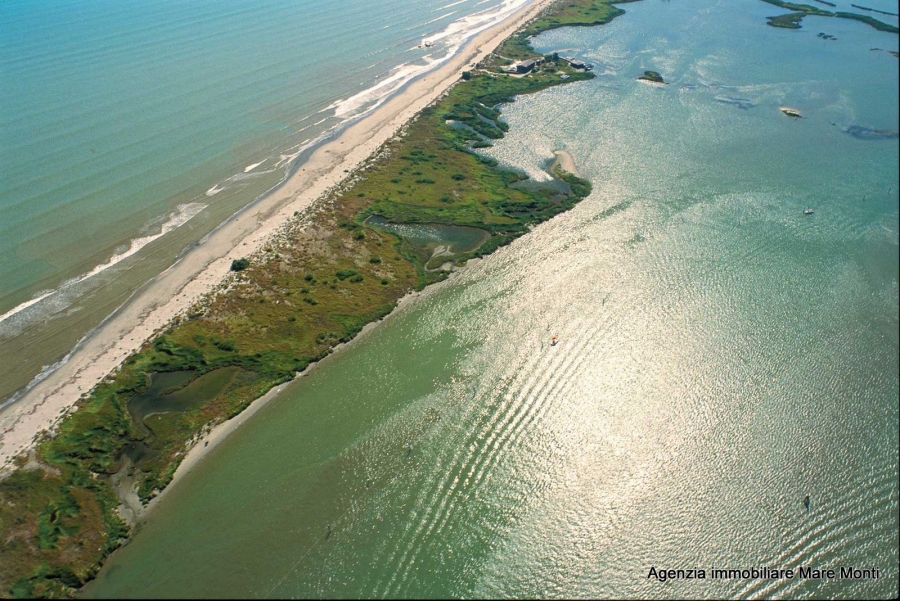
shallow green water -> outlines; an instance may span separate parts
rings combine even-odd
[[[512,131],[489,154],[538,178],[553,149],[567,148],[595,190],[581,205],[429,290],[297,382],[242,427],[166,495],[142,532],[110,562],[86,592],[89,596],[418,597],[615,597],[619,598],[816,597],[896,597],[898,584],[898,140],[860,138],[850,128],[898,129],[897,58],[870,47],[897,49],[897,38],[855,22],[809,18],[799,32],[767,28],[764,17],[780,11],[761,2],[688,1],[627,4],[628,14],[605,27],[555,30],[540,37],[538,47],[582,56],[597,66],[598,79],[538,93],[503,109]],[[880,580],[701,580],[661,583],[647,577],[649,568],[790,568],[879,566]],[[659,71],[670,85],[658,88],[634,80],[647,69]],[[805,117],[791,121],[778,107],[798,107]]]

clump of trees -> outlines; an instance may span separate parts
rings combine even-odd
[[[241,271],[246,269],[249,267],[250,263],[249,259],[245,258],[242,258],[234,260],[233,259],[230,269],[235,272]]]

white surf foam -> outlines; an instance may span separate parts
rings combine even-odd
[[[201,203],[180,204],[174,212],[168,215],[159,228],[159,232],[135,238],[129,241],[128,245],[117,252],[107,261],[95,267],[89,272],[63,282],[57,289],[46,292],[17,306],[11,310],[0,316],[1,323],[51,297],[55,297],[61,292],[71,288],[99,274],[138,252],[148,244],[170,232],[185,223],[208,205]]]
[[[163,223],[158,233],[143,236],[132,239],[124,250],[113,255],[108,261],[97,266],[88,273],[68,281],[68,285],[75,284],[97,275],[136,253],[148,244],[170,232],[185,223],[207,206],[202,203],[186,203],[178,206],[175,212],[171,213]]]
[[[455,14],[459,11],[452,11],[448,13],[447,13],[429,21],[424,24],[424,25],[428,25],[432,23],[434,23],[454,14]]]
[[[437,10],[444,10],[463,3],[467,1],[468,0],[458,0],[456,1],[441,7]]]
[[[425,62],[418,64],[405,63],[391,70],[387,77],[351,97],[337,101],[328,107],[334,110],[334,116],[345,118],[365,114],[383,104],[389,96],[414,78],[434,69],[447,61],[458,52],[465,41],[509,17],[520,8],[533,0],[506,0],[498,6],[469,15],[450,23],[441,31],[423,38],[423,44],[427,43],[429,47],[439,45],[444,54],[436,58],[428,55],[421,59]],[[452,12],[428,22],[434,22],[453,14]]]
[[[51,365],[44,365],[39,373],[23,388],[17,391],[5,399],[0,404],[0,410],[12,404],[45,379],[61,367],[67,362],[78,347],[77,347],[71,351],[59,361]]]
[[[232,184],[241,182],[255,178],[259,176],[268,174],[278,169],[281,163],[276,164],[272,169],[253,171],[258,167],[270,159],[266,159],[260,162],[252,164],[244,168],[242,172],[236,173],[215,185],[204,193],[207,197],[211,197],[227,189],[235,187]]]
[[[334,114],[338,117],[348,117],[353,116],[363,108],[372,103],[377,103],[367,108],[367,112],[384,102],[390,94],[404,85],[418,75],[432,68],[439,61],[432,61],[422,65],[413,65],[405,64],[394,68],[389,76],[372,86],[346,99],[341,100],[333,104]]]
[[[276,168],[282,167],[289,164],[301,154],[305,150],[309,148],[320,140],[324,134],[314,139],[305,139],[299,144],[287,150],[286,153],[282,153],[276,166]]]
[[[454,44],[459,44],[486,29],[505,19],[524,5],[528,4],[531,0],[506,0],[497,7],[469,15],[451,23],[443,31],[424,39],[432,44],[445,39]]]
[[[8,312],[0,316],[0,322],[1,322],[17,314],[31,306],[52,295],[57,291],[50,291],[48,292],[42,293],[38,296],[17,306]]]

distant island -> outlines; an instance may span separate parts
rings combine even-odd
[[[657,71],[646,70],[643,75],[637,78],[638,80],[645,81],[657,84],[667,85],[663,78]]]
[[[835,17],[861,21],[880,31],[895,33],[900,33],[900,29],[894,26],[875,19],[871,16],[839,11],[835,12],[828,11],[804,4],[797,4],[780,0],[763,0],[761,1],[792,11],[796,11],[782,15],[767,17],[768,26],[791,29],[800,29],[802,19],[807,16]],[[827,2],[820,2],[824,4],[835,6]],[[867,9],[853,5],[857,8]]]

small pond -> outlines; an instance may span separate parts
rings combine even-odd
[[[372,215],[365,220],[365,224],[397,235],[406,240],[414,246],[425,250],[431,253],[431,258],[425,267],[430,267],[433,259],[440,257],[449,257],[453,255],[473,252],[482,246],[490,237],[490,233],[486,230],[474,227],[431,223],[425,224],[394,223],[378,215]]]
[[[195,372],[187,371],[152,373],[150,386],[146,391],[132,398],[128,403],[128,410],[140,435],[146,437],[152,433],[144,421],[147,417],[158,414],[184,411],[198,407],[218,396],[232,381],[241,368],[238,367],[227,367],[214,370],[197,378]],[[186,385],[192,378],[196,378]]]

